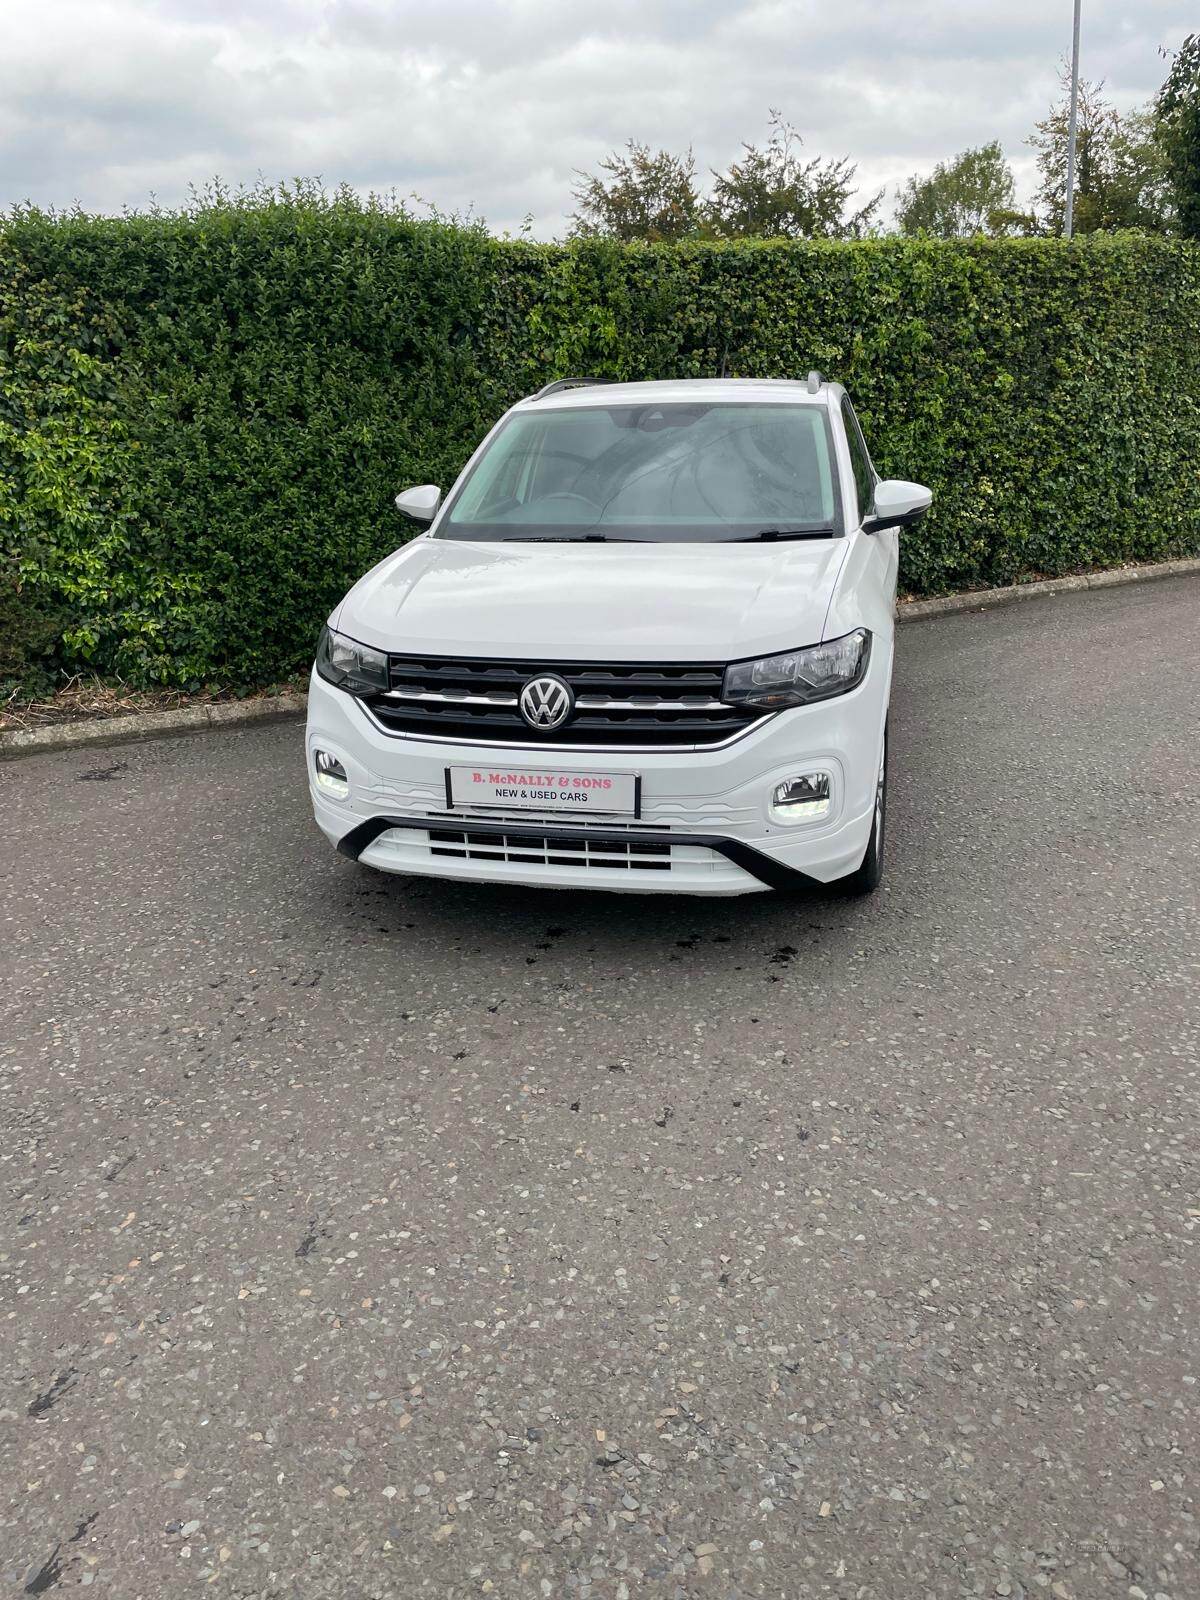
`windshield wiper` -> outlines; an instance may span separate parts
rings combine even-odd
[[[833,531],[827,528],[799,527],[767,527],[758,530],[753,534],[739,537],[728,542],[751,542],[781,539],[791,539],[814,538],[821,539],[834,537]]]
[[[586,533],[578,535],[506,535],[500,542],[647,542],[634,539],[629,539],[594,533]]]

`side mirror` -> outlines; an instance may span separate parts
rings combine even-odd
[[[932,490],[922,485],[908,481],[887,479],[876,484],[873,512],[863,520],[863,531],[872,533],[895,527],[904,527],[913,524],[926,514],[932,503]]]
[[[441,489],[434,485],[422,485],[402,492],[395,497],[394,503],[398,511],[411,521],[424,525],[431,524],[441,502]]]

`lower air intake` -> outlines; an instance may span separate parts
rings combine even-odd
[[[615,843],[600,843],[581,836],[567,837],[535,831],[516,831],[488,837],[472,836],[458,830],[434,828],[429,830],[429,846],[431,855],[468,860],[481,860],[606,870],[646,870],[669,871],[671,867],[671,845],[633,840]]]

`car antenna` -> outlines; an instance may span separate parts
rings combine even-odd
[[[811,394],[815,394],[819,392],[823,381],[822,375],[819,370],[813,369],[809,371],[807,378],[807,391]]]

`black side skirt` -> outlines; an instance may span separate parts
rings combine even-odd
[[[742,841],[717,836],[692,833],[658,833],[640,830],[588,829],[586,834],[531,820],[529,824],[488,822],[456,817],[406,818],[375,816],[357,825],[338,841],[337,851],[356,861],[373,841],[389,829],[446,830],[463,834],[468,839],[489,840],[520,832],[536,833],[568,845],[579,845],[590,842],[601,847],[621,847],[632,842],[665,846],[684,845],[706,847],[716,851],[771,889],[782,891],[808,890],[827,893],[830,886],[800,871],[787,866]]]

